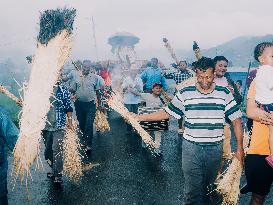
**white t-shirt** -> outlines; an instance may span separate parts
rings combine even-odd
[[[256,85],[256,95],[255,97],[256,101],[257,101],[262,104],[272,104],[273,102],[273,67],[268,65],[263,65],[262,67],[261,65],[257,71],[257,74],[255,79]]]
[[[216,77],[214,78],[214,82],[218,85],[225,87],[229,86],[228,85],[228,82],[226,78],[226,76],[225,78],[224,76],[220,78]]]
[[[162,101],[161,101],[159,96],[154,96],[153,94],[147,93],[143,93],[142,95],[141,93],[141,97],[146,103],[146,107],[162,107],[163,105]]]

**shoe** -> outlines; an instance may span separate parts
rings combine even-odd
[[[55,188],[59,189],[62,188],[63,182],[62,177],[61,176],[57,176],[55,177],[54,178],[53,183]]]
[[[265,158],[265,159],[269,165],[273,168],[273,155],[270,155]]]
[[[54,177],[54,176],[52,172],[48,172],[47,174],[47,178],[52,179],[53,181]]]

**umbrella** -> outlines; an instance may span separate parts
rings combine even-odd
[[[111,46],[115,46],[114,47],[118,45],[121,46],[132,46],[138,43],[140,39],[134,35],[130,33],[126,32],[120,32],[116,33],[110,37],[108,38],[108,42]]]

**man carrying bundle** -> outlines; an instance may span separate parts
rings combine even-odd
[[[47,173],[47,177],[53,180],[55,186],[59,186],[62,184],[63,158],[63,143],[65,132],[66,125],[69,129],[73,129],[72,120],[72,114],[73,110],[72,106],[70,93],[67,88],[63,86],[61,82],[57,82],[53,90],[54,96],[50,96],[50,101],[52,105],[47,115],[47,122],[45,127],[42,131],[45,145],[45,149],[44,156],[45,154],[45,159],[51,168],[52,168],[52,172]]]
[[[7,148],[12,151],[14,149],[19,133],[18,129],[17,128],[9,117],[7,113],[1,108],[0,109],[0,205],[8,205],[8,201],[7,194],[8,193],[7,186],[7,173],[8,169],[7,152]]]
[[[195,66],[197,69],[197,81],[196,85],[191,85],[185,87],[177,93],[172,101],[165,110],[150,114],[138,116],[139,121],[151,121],[167,119],[171,116],[179,119],[185,114],[185,130],[183,135],[182,154],[182,168],[185,180],[184,189],[184,205],[203,204],[217,204],[209,194],[207,187],[215,182],[216,176],[221,164],[223,152],[224,126],[226,117],[230,119],[234,127],[235,136],[237,140],[237,147],[236,156],[243,166],[243,137],[241,123],[241,112],[230,91],[227,88],[214,84],[214,63],[212,59],[203,57],[202,59],[198,60]]]
[[[93,135],[93,125],[95,117],[96,111],[96,99],[99,100],[97,91],[101,88],[102,85],[101,78],[97,75],[93,73],[89,73],[92,67],[92,64],[90,60],[83,60],[82,71],[83,76],[78,80],[77,85],[75,107],[78,120],[80,129],[82,131],[83,135],[82,143],[86,148],[88,156],[91,154],[91,150]]]

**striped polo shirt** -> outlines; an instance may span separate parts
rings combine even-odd
[[[172,101],[166,108],[166,112],[179,120],[185,114],[185,130],[183,136],[186,140],[196,143],[200,143],[200,145],[212,145],[216,143],[220,143],[224,138],[224,131],[225,117],[229,118],[232,121],[242,116],[240,109],[233,97],[230,91],[225,87],[220,86],[216,85],[214,90],[210,93],[204,94],[198,91],[195,85],[191,85],[180,90],[175,96]]]

